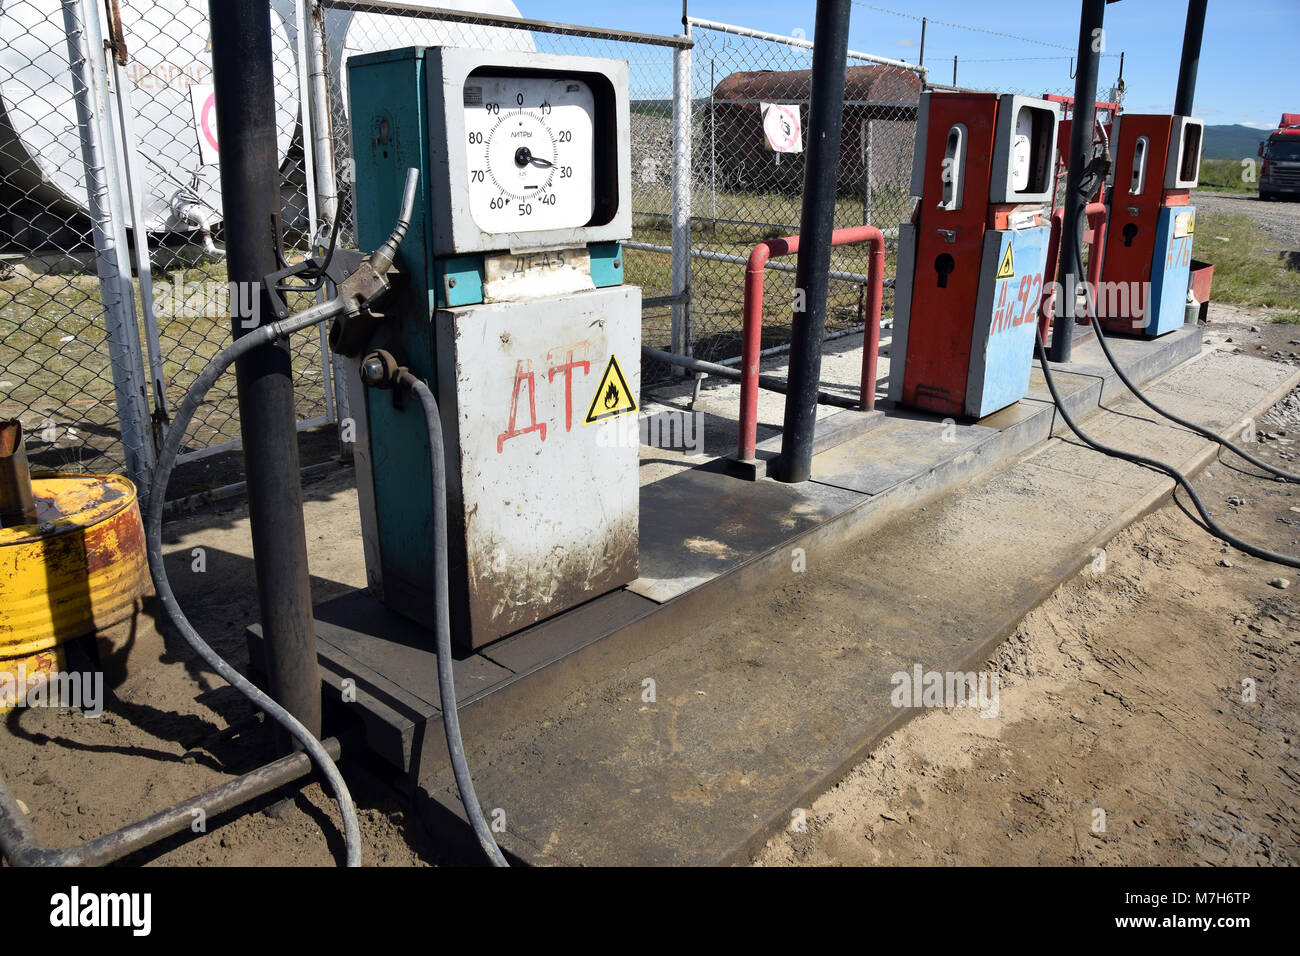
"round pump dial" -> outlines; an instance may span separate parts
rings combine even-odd
[[[464,87],[465,132],[467,137],[468,194],[471,216],[483,232],[509,233],[582,227],[590,222],[594,207],[594,98],[590,87],[585,81],[544,76],[469,76]]]

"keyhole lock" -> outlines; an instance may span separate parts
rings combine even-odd
[[[948,253],[944,253],[936,258],[934,265],[937,275],[937,284],[939,288],[946,288],[948,276],[955,268],[955,259]]]
[[[1128,223],[1123,228],[1122,232],[1125,247],[1131,247],[1133,240],[1137,233],[1139,227],[1134,223]]]

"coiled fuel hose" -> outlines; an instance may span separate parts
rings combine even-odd
[[[1205,427],[1185,419],[1163,408],[1150,399],[1132,382],[1114,357],[1098,320],[1094,306],[1092,291],[1087,289],[1085,284],[1085,294],[1088,298],[1088,316],[1095,335],[1107,360],[1125,387],[1146,406],[1163,417],[1216,443],[1234,453],[1255,466],[1281,479],[1291,482],[1300,482],[1300,476],[1265,462],[1237,444]],[[1083,260],[1079,251],[1078,262]]]
[[[162,548],[162,518],[167,485],[187,428],[204,397],[221,374],[241,356],[297,331],[327,320],[343,310],[337,298],[308,309],[292,317],[253,329],[224,348],[202,371],[184,397],[169,428],[157,461],[145,516],[146,546],[150,571],[162,610],[185,640],[205,663],[281,726],[306,751],[320,769],[337,802],[343,822],[347,866],[361,866],[359,826],[353,801],[339,770],[318,739],[304,725],[217,654],[196,631],[180,607],[167,576]]]
[[[145,515],[146,548],[150,571],[163,612],[199,657],[240,693],[279,724],[317,764],[337,802],[343,824],[347,867],[361,866],[360,832],[354,803],[340,771],[319,740],[291,714],[229,664],[204,641],[183,612],[168,580],[162,548],[162,525],[166,488],[189,423],[211,387],[226,369],[253,350],[330,319],[346,311],[350,304],[336,297],[287,318],[254,328],[224,348],[201,372],[184,397],[169,428],[157,460]],[[387,241],[371,257],[371,265],[381,275],[387,272],[397,248],[404,237],[413,213],[418,172],[408,171],[397,225]]]

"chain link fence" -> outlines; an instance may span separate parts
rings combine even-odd
[[[700,20],[692,20],[692,254],[690,334],[691,354],[714,361],[739,355],[742,319],[744,263],[757,242],[799,233],[807,126],[810,102],[812,51],[809,42]],[[922,72],[917,67],[852,52],[848,61],[834,224],[836,229],[871,224],[885,232],[888,249],[884,313],[892,312],[893,245],[899,224],[911,217],[910,177]],[[832,250],[826,330],[830,336],[861,327],[867,267],[867,247],[841,246]],[[795,262],[776,260],[765,284],[763,347],[786,345],[790,339]]]
[[[0,416],[22,421],[34,466],[48,469],[126,472],[144,486],[172,407],[231,334],[213,98],[207,0],[0,0],[0,33],[6,41],[0,56]],[[302,73],[298,65],[296,12],[306,5],[290,0],[271,9],[277,153],[281,167],[283,254],[291,262],[305,255],[316,218],[301,124]],[[217,382],[190,429],[181,462],[238,449],[239,429],[233,371]],[[334,416],[333,389],[321,337],[298,336],[292,346],[299,425],[322,424]]]
[[[22,420],[37,467],[126,472],[146,485],[154,448],[167,426],[169,410],[231,334],[212,92],[207,0],[0,0],[0,259],[0,417]],[[270,0],[281,204],[278,220],[284,259],[296,262],[337,223],[341,246],[355,246],[346,60],[356,54],[414,45],[447,45],[616,58],[630,64],[633,235],[623,253],[626,280],[644,290],[644,343],[713,360],[729,360],[740,353],[744,265],[758,241],[798,233],[813,53],[808,41],[692,18],[688,36],[657,36],[521,20],[509,0],[473,0],[474,13],[446,9],[472,0],[391,3],[348,0]],[[886,58],[850,53],[834,226],[876,225],[887,238],[885,315],[892,313],[896,227],[911,216],[910,178],[923,69]],[[322,333],[295,336],[293,365],[300,426],[319,425],[348,415]],[[239,432],[233,372],[218,382],[187,435],[185,461],[237,449]],[[833,249],[827,333],[841,335],[862,326],[867,252],[858,246]],[[777,259],[768,264],[763,346],[780,347],[790,340],[795,262]],[[643,386],[669,379],[668,366],[643,368]]]
[[[673,203],[673,60],[678,44],[670,37],[642,37],[574,26],[547,24],[510,24],[505,13],[493,16],[468,13],[451,20],[445,12],[424,14],[405,5],[324,0],[320,5],[325,57],[331,82],[327,93],[344,242],[356,244],[351,182],[352,161],[351,122],[348,110],[346,58],[359,53],[400,47],[440,45],[611,58],[628,62],[629,79],[633,236],[623,255],[625,281],[641,287],[644,299],[651,301],[643,316],[644,343],[665,349],[671,345],[671,305],[653,303],[672,294],[672,258],[667,239]],[[492,8],[492,3],[476,3],[480,10]]]

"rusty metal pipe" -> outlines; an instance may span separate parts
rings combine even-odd
[[[0,778],[0,851],[12,866],[104,866],[190,828],[198,809],[208,818],[229,811],[288,784],[309,776],[313,770],[312,760],[305,752],[295,752],[228,781],[143,819],[74,847],[55,849],[44,846],[14,798]],[[339,759],[343,748],[338,738],[328,738],[320,742],[332,759]]]
[[[38,521],[21,423],[17,418],[0,423],[0,527],[34,524]]]
[[[769,259],[799,253],[800,236],[766,240],[756,245],[749,258],[745,276],[743,313],[740,411],[737,461],[753,460],[755,454],[757,419],[757,399],[763,318],[763,298],[765,273]],[[877,227],[859,226],[834,230],[831,235],[830,247],[865,243],[869,245],[868,290],[865,319],[863,360],[858,407],[865,410],[873,409],[877,370],[884,277],[884,235]]]

